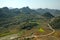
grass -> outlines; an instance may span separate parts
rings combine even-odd
[[[0,33],[0,37],[1,37],[13,34],[14,33],[2,33],[1,35]]]
[[[40,32],[45,32],[44,29],[40,28],[39,31]]]
[[[37,27],[39,31],[40,32],[44,32],[44,31],[41,27],[40,29],[41,25],[42,23],[43,25],[43,20],[39,20],[35,21],[32,22],[30,20],[29,23],[35,23],[39,24]],[[0,34],[0,38],[1,37],[12,34],[17,34],[15,32],[11,33],[12,32],[10,32],[6,33]],[[22,30],[18,32],[18,35],[21,36],[24,32],[25,31],[27,30]],[[25,24],[26,22],[22,23],[20,24]]]
[[[18,35],[21,36],[24,32],[26,30],[20,30],[22,31],[18,32]]]

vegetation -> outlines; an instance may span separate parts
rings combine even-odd
[[[43,16],[47,18],[48,19],[55,17],[49,12],[46,12],[46,13],[41,16]]]
[[[43,11],[43,12],[39,12],[37,11],[38,9],[37,10],[30,9],[29,7],[23,7],[23,8],[19,9],[18,8],[10,9],[6,7],[0,8],[0,37],[5,36],[10,34],[18,33],[18,32],[21,34],[22,34],[24,31],[21,30],[30,30],[34,28],[38,28],[39,29],[41,27],[41,25],[43,25],[43,24],[45,21],[47,21],[52,18],[55,17],[49,11],[48,12],[45,11],[45,12]],[[60,28],[59,26],[60,26],[59,24],[60,24],[60,21],[59,21],[60,19],[56,19],[57,21],[54,22],[50,24],[53,24],[55,26],[54,28]],[[43,32],[45,30],[41,29],[39,31]],[[54,9],[53,11],[55,11]],[[58,27],[55,27],[58,26]],[[55,24],[55,23],[57,23]],[[57,25],[55,26],[55,25]],[[43,10],[44,10],[44,9]],[[43,12],[44,12],[44,13]],[[43,13],[43,14],[42,13]],[[42,14],[42,15],[41,14]],[[48,19],[47,19],[48,18]]]
[[[55,19],[50,23],[54,29],[60,29],[60,15],[59,17],[55,17]]]
[[[43,32],[45,31],[41,28],[40,27],[39,32]]]

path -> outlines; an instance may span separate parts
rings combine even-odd
[[[11,34],[13,35],[3,36],[5,37],[0,37],[0,40],[9,40],[14,39],[20,37],[16,34]]]
[[[55,30],[49,25],[51,24],[48,24],[49,28],[53,31],[52,32],[45,35],[38,35],[40,36],[33,35],[25,37],[23,38],[29,38],[36,37],[34,38],[39,37],[43,37],[52,35],[54,32],[55,34]],[[13,35],[4,36],[6,37],[1,37],[0,40],[8,40],[14,39],[20,37],[16,34],[11,34]],[[55,38],[57,39],[56,36]],[[53,37],[55,36],[51,36]],[[53,22],[53,19],[52,20]],[[8,38],[9,39],[7,39],[7,38]]]

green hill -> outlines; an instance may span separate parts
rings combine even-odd
[[[54,29],[60,29],[60,16],[56,17],[55,17],[53,21],[50,23]]]

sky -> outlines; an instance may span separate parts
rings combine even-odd
[[[9,7],[16,8],[20,8],[28,6],[31,8],[35,9],[39,8],[43,8],[56,9],[60,9],[60,0],[0,0],[0,8],[5,7]]]

